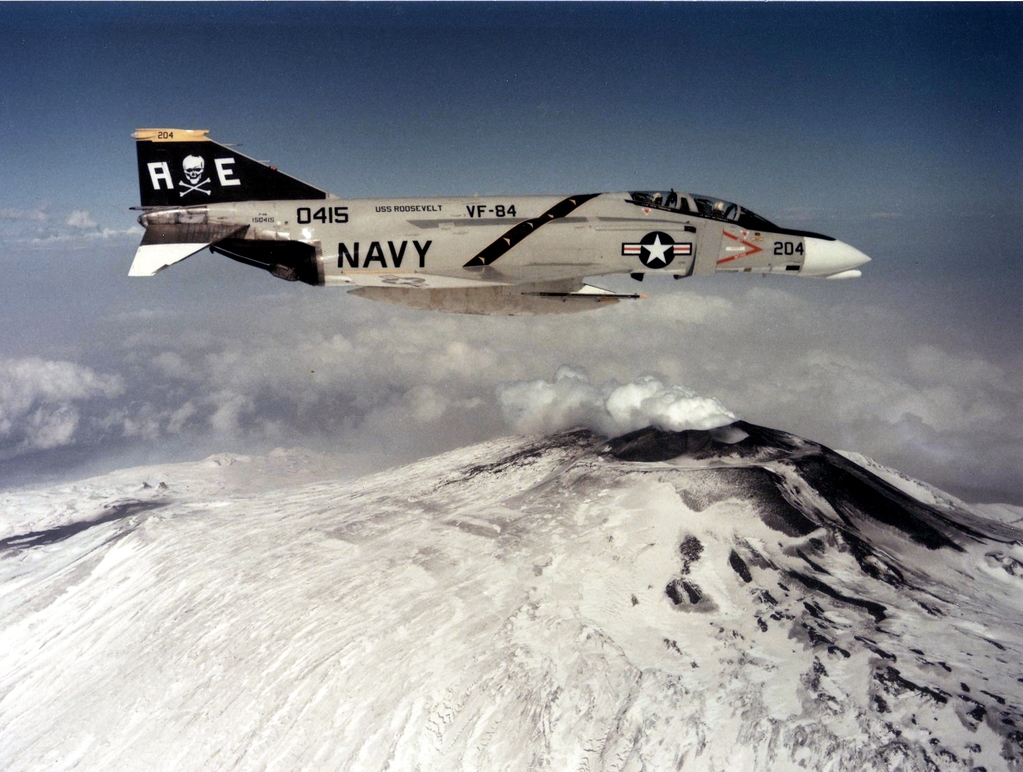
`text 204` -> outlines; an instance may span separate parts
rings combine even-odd
[[[774,250],[773,255],[780,256],[804,255],[804,247],[802,243],[793,244],[792,242],[774,242]]]

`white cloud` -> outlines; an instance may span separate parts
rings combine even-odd
[[[197,413],[197,409],[193,401],[189,401],[171,413],[167,422],[167,432],[171,434],[180,434],[189,420]]]
[[[66,403],[52,405],[44,405],[25,416],[23,448],[27,450],[45,450],[71,444],[79,422],[79,414],[73,405]]]
[[[935,345],[923,345],[911,348],[908,352],[907,360],[909,372],[917,378],[933,382],[952,385],[961,389],[991,389],[1001,392],[1011,392],[1019,386],[1013,383],[1003,369],[975,356],[965,356],[953,354],[942,349]]]
[[[19,221],[46,222],[49,216],[45,208],[40,206],[33,209],[5,208],[0,208],[0,221]]]
[[[85,230],[86,226],[76,226],[75,231],[54,231],[18,240],[35,247],[70,245],[101,241],[120,240],[126,241],[140,239],[144,231],[141,227],[137,225],[122,229],[104,228],[93,230]]]
[[[137,223],[121,228],[102,227],[87,209],[76,209],[61,217],[52,217],[44,204],[32,209],[0,208],[0,242],[37,248],[70,248],[115,241],[131,241],[140,239],[144,231]]]
[[[97,227],[97,223],[86,210],[75,210],[71,212],[66,221],[66,225],[76,229],[91,229]]]
[[[192,375],[193,369],[184,359],[181,354],[175,351],[163,351],[152,359],[152,364],[154,368],[165,376],[172,378],[186,379]]]
[[[216,408],[209,421],[213,430],[222,434],[233,435],[240,430],[243,416],[253,411],[254,407],[253,400],[248,396],[227,391],[213,395]]]
[[[118,376],[97,374],[92,369],[64,361],[50,361],[32,357],[30,358],[0,361],[0,415],[26,411],[37,401],[53,403],[99,396],[110,398],[123,392],[123,384]]]
[[[123,379],[118,376],[99,374],[89,368],[65,361],[50,361],[34,358],[0,360],[0,439],[5,447],[4,455],[10,456],[30,450],[55,448],[73,443],[80,421],[79,405],[93,399],[111,399],[124,393]]]

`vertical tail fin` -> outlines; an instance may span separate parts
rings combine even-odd
[[[139,129],[133,135],[136,141],[141,202],[142,207],[190,206],[226,202],[290,199],[323,199],[329,197],[327,193],[209,139],[207,130]]]

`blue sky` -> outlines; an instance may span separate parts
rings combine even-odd
[[[703,320],[687,331],[684,351],[653,311],[620,313],[605,324],[653,326],[665,346],[645,360],[592,348],[579,321],[562,322],[555,356],[516,361],[513,335],[549,343],[552,322],[450,321],[366,304],[333,292],[286,285],[222,260],[194,258],[146,283],[125,277],[138,238],[128,207],[138,202],[132,130],[138,127],[210,128],[213,137],[345,197],[594,191],[673,187],[733,199],[778,222],[830,233],[875,258],[858,283],[695,281],[657,303],[728,302],[737,309],[714,345],[735,351],[733,368],[757,373],[761,383],[721,386],[730,406],[748,418],[879,457],[946,486],[970,488],[947,458],[969,446],[964,399],[984,392],[986,420],[1002,428],[980,489],[1011,493],[1020,487],[1019,411],[1013,411],[1021,366],[1023,222],[1023,7],[1019,4],[232,4],[89,4],[0,3],[0,257],[5,267],[0,307],[7,380],[0,379],[0,443],[10,466],[59,467],[61,452],[105,458],[116,451],[156,456],[178,442],[177,454],[281,442],[339,443],[385,461],[488,436],[504,426],[498,419],[458,430],[428,425],[398,441],[373,421],[426,388],[486,403],[506,378],[552,378],[558,364],[585,365],[596,380],[672,373],[712,396],[727,360],[707,352]],[[308,312],[318,336],[337,329],[354,340],[376,328],[437,327],[427,347],[475,340],[517,363],[474,381],[472,396],[449,380],[458,368],[348,384],[379,395],[357,399],[311,382],[305,404],[256,380],[237,396],[235,423],[199,398],[212,389],[210,358],[260,350],[251,330],[286,318]],[[823,418],[821,402],[792,400],[802,377],[840,385],[839,359],[907,386],[902,412],[882,418]],[[65,391],[44,388],[45,376],[24,362],[72,364]],[[329,408],[345,416],[325,439],[303,411]],[[935,350],[964,369],[952,378],[924,377]],[[821,349],[835,360],[818,371],[805,369],[807,352]],[[802,310],[787,322],[806,326],[795,338],[783,326],[785,301]],[[193,340],[196,326],[220,332],[205,344]],[[256,428],[255,414],[273,413],[275,429]],[[838,306],[858,315],[855,324],[832,317]],[[815,339],[813,318],[833,318]],[[762,394],[764,378],[773,379],[776,395]],[[262,346],[295,346],[271,335]]]

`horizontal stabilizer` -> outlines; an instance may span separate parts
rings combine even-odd
[[[159,271],[192,255],[223,239],[243,234],[248,226],[228,225],[224,226],[201,224],[190,225],[170,224],[154,224],[147,228],[129,271],[129,276],[153,276]]]
[[[156,245],[141,245],[137,251],[129,271],[129,276],[152,276],[164,268],[184,259],[208,246],[204,244],[160,244]]]

